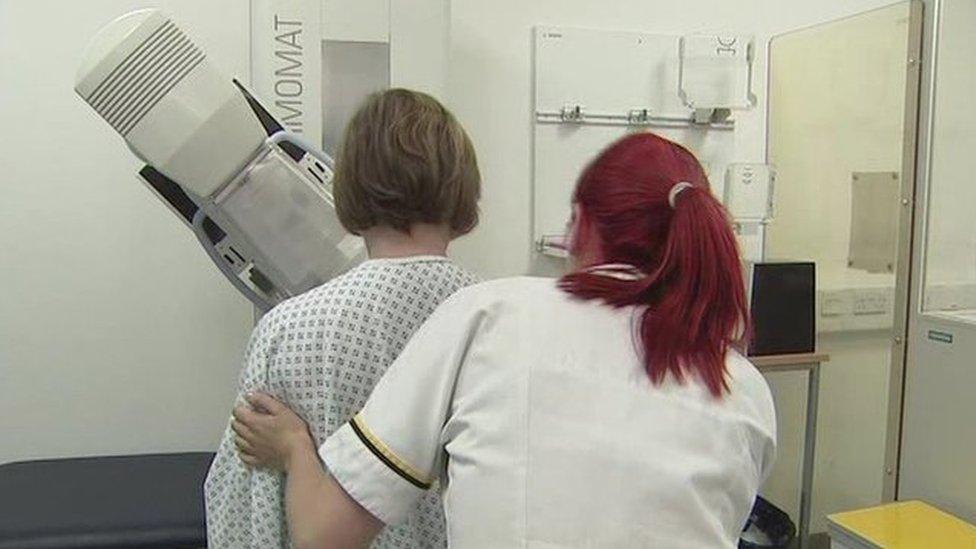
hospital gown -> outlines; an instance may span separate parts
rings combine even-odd
[[[307,420],[318,445],[359,411],[376,384],[416,330],[441,302],[458,290],[477,281],[472,275],[441,256],[368,260],[346,274],[300,296],[287,300],[263,317],[255,329],[245,353],[245,363],[240,382],[240,396],[254,390],[269,391]],[[228,425],[205,483],[208,537],[210,549],[288,547],[284,504],[284,476],[278,472],[251,469],[242,462],[235,451],[233,432]],[[385,528],[372,547],[442,547],[447,545],[441,499],[434,489],[423,498],[402,523]]]

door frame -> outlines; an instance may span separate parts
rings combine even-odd
[[[913,309],[919,306],[921,295],[920,272],[916,251],[924,249],[924,233],[919,230],[920,221],[924,221],[919,204],[924,202],[928,155],[922,153],[930,147],[929,130],[929,118],[933,99],[932,84],[934,57],[933,52],[939,0],[911,0],[909,8],[909,28],[906,58],[905,108],[903,126],[903,149],[898,244],[889,383],[888,412],[882,490],[882,502],[894,501],[898,495],[898,481],[908,348]],[[920,108],[924,101],[926,108]]]

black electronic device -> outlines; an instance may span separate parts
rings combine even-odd
[[[748,349],[750,356],[761,356],[808,353],[814,352],[816,347],[815,301],[816,297],[816,271],[814,262],[762,262],[749,264],[747,272],[747,286],[753,325],[753,333]]]

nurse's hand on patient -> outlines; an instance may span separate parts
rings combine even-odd
[[[234,409],[231,425],[235,435],[235,442],[242,461],[253,467],[269,467],[287,472],[289,463],[299,452],[315,452],[314,443],[305,421],[286,406],[267,394],[257,392],[245,396],[249,405],[241,404]]]

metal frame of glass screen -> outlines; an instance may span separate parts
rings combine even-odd
[[[883,502],[893,501],[897,496],[897,482],[907,349],[911,308],[920,304],[921,286],[914,274],[919,272],[916,264],[915,243],[923,241],[917,226],[920,218],[916,204],[920,194],[918,190],[923,187],[920,175],[925,165],[924,156],[917,145],[927,141],[927,112],[930,108],[920,109],[920,103],[931,100],[931,92],[921,88],[921,80],[929,81],[931,68],[922,62],[923,56],[927,59],[932,58],[930,51],[934,51],[932,28],[940,0],[910,0],[908,41],[905,54],[906,74],[905,106],[903,124],[901,209],[898,221],[897,262],[895,272],[896,287],[894,296],[891,359],[889,374],[889,393],[886,442],[882,488]],[[767,51],[767,83],[769,79],[769,51]],[[769,144],[767,132],[766,158],[768,162]],[[766,105],[766,118],[769,119],[769,101]],[[923,48],[923,36],[927,40]]]

